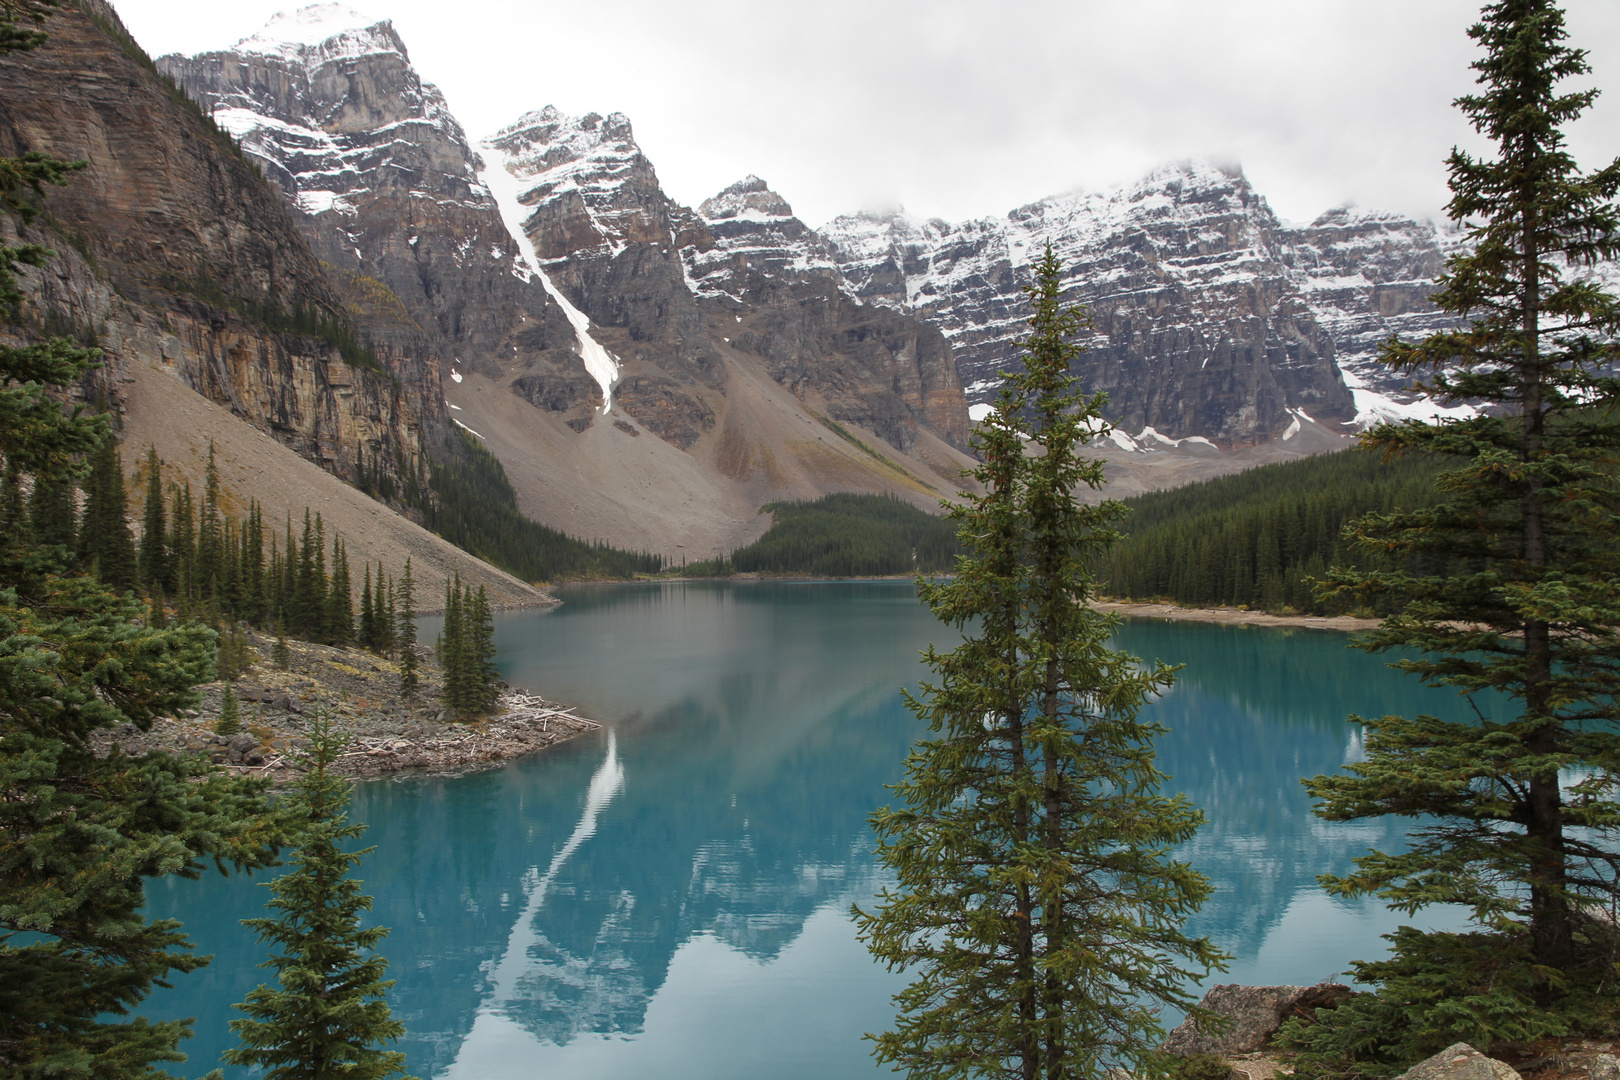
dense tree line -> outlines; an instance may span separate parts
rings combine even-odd
[[[59,547],[76,566],[115,590],[138,589],[151,598],[156,619],[162,620],[170,607],[182,618],[197,616],[214,625],[242,623],[336,646],[358,645],[383,654],[393,653],[401,626],[398,586],[382,565],[364,564],[356,612],[354,580],[344,539],[328,536],[320,514],[305,510],[300,527],[289,514],[278,537],[254,499],[241,519],[224,511],[214,452],[211,446],[200,500],[187,481],[166,481],[155,449],[149,447],[143,467],[145,494],[138,542],[129,529],[123,466],[115,441],[108,435],[91,454],[80,500],[74,479],[36,478],[25,499],[20,472],[13,466],[5,471],[0,502],[0,524],[22,537]]]
[[[806,502],[768,503],[761,511],[773,513],[773,526],[758,540],[723,559],[686,566],[687,574],[721,576],[732,573],[805,574],[833,577],[866,576],[948,571],[962,549],[950,521],[927,513],[890,495],[839,493]]]
[[[415,499],[408,490],[406,499],[422,513],[429,528],[466,551],[529,582],[541,582],[561,579],[624,578],[660,572],[663,562],[659,555],[628,552],[603,543],[582,541],[531,520],[518,507],[516,495],[497,458],[470,435],[459,431],[460,444],[454,457],[430,465],[431,499],[414,485]]]
[[[1193,605],[1243,605],[1270,610],[1285,608],[1317,613],[1338,609],[1338,602],[1319,600],[1311,583],[1334,566],[1372,567],[1378,556],[1344,538],[1344,526],[1360,515],[1429,506],[1437,497],[1433,479],[1444,465],[1433,457],[1406,457],[1386,463],[1374,455],[1348,449],[1338,453],[1270,465],[1184,487],[1123,500],[1131,512],[1122,526],[1126,536],[1101,565],[1101,588],[1112,595],[1136,598],[1162,598]]]
[[[437,647],[443,678],[441,696],[445,706],[461,719],[493,713],[497,703],[498,680],[491,608],[483,585],[475,591],[463,583],[458,573],[446,586],[444,621]]]

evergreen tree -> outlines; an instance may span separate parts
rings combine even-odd
[[[471,678],[465,617],[465,591],[458,572],[446,584],[445,604],[442,628],[436,644],[436,649],[442,673],[441,700],[449,711],[459,719],[473,712],[474,691]]]
[[[1496,145],[1494,159],[1452,150],[1450,217],[1464,224],[1471,244],[1449,260],[1433,302],[1470,322],[1414,344],[1390,343],[1383,359],[1402,372],[1428,372],[1419,389],[1441,402],[1474,401],[1490,407],[1468,420],[1382,424],[1363,438],[1385,454],[1444,454],[1462,462],[1439,476],[1440,502],[1426,510],[1371,516],[1354,529],[1358,541],[1406,559],[1400,570],[1332,574],[1338,592],[1400,601],[1400,610],[1357,645],[1372,651],[1400,650],[1399,667],[1432,684],[1507,695],[1512,704],[1469,723],[1444,723],[1431,716],[1365,718],[1367,759],[1341,774],[1307,780],[1321,817],[1345,821],[1393,814],[1422,820],[1402,854],[1371,852],[1348,876],[1322,879],[1338,895],[1378,894],[1404,913],[1444,902],[1469,907],[1482,931],[1467,936],[1400,931],[1392,961],[1358,969],[1365,980],[1385,983],[1385,1001],[1407,1000],[1403,1027],[1432,1043],[1551,1034],[1613,1014],[1613,933],[1594,924],[1583,909],[1620,902],[1620,805],[1613,779],[1620,756],[1620,589],[1620,415],[1620,382],[1611,375],[1620,356],[1620,302],[1583,272],[1586,264],[1620,253],[1620,161],[1583,175],[1566,149],[1563,127],[1591,106],[1596,90],[1559,93],[1560,82],[1589,72],[1583,51],[1566,46],[1563,13],[1548,0],[1500,0],[1468,32],[1485,52],[1474,66],[1482,91],[1457,101],[1476,129]],[[1420,1056],[1425,1043],[1408,1039],[1403,1051]]]
[[[371,848],[345,852],[343,842],[362,835],[366,826],[349,823],[350,781],[331,772],[345,745],[323,713],[312,723],[305,772],[288,802],[296,833],[295,869],[267,884],[273,896],[267,907],[278,915],[242,921],[273,949],[263,966],[276,972],[277,986],[260,985],[237,1008],[247,1015],[229,1024],[243,1044],[224,1053],[223,1059],[231,1065],[264,1068],[269,1080],[379,1080],[404,1073],[404,1053],[379,1048],[405,1034],[403,1025],[393,1019],[385,997],[394,982],[383,978],[388,962],[374,950],[389,931],[383,927],[361,928],[361,917],[373,904],[350,873]]]
[[[335,538],[333,544],[333,572],[325,609],[326,641],[340,648],[352,644],[354,639],[354,619],[350,574],[345,546],[340,538]]]
[[[370,566],[368,562],[363,569],[363,585],[361,595],[361,607],[358,634],[358,642],[361,647],[375,652],[379,645],[376,616],[371,581]]]
[[[326,595],[326,584],[324,568],[324,540],[318,532],[310,511],[306,507],[301,541],[298,547],[295,582],[288,626],[293,633],[311,640],[321,637]]]
[[[10,542],[22,543],[26,538],[23,534],[27,531],[27,508],[22,489],[21,472],[14,461],[7,461],[0,477],[0,545]]]
[[[398,607],[395,625],[395,646],[398,650],[400,667],[400,694],[407,700],[413,699],[420,685],[419,662],[415,649],[417,641],[414,604],[414,582],[412,576],[411,561],[408,556],[396,598]]]
[[[53,537],[38,545],[12,529],[0,549],[0,794],[0,1074],[10,1077],[140,1078],[154,1075],[153,1063],[183,1060],[177,1049],[187,1024],[132,1017],[155,983],[202,966],[175,922],[143,918],[145,879],[167,874],[198,875],[208,863],[267,866],[277,834],[266,817],[261,784],[226,778],[193,756],[97,754],[91,735],[130,723],[147,730],[157,717],[196,704],[195,684],[210,677],[213,651],[210,632],[197,626],[155,627],[148,622],[146,604],[88,577],[70,574]],[[61,338],[22,346],[32,329],[14,326],[0,345],[0,459],[35,482],[35,492],[66,494],[70,509],[77,462],[108,443],[106,419],[63,408],[61,398],[84,378],[97,357]],[[18,262],[39,267],[51,252],[27,239],[43,185],[64,182],[74,166],[33,153],[0,160],[0,205],[23,242],[0,242],[0,321],[13,322],[20,295],[13,271]],[[10,0],[0,5],[0,55],[40,45],[51,2]]]
[[[284,634],[278,632],[275,643],[272,648],[272,662],[277,669],[284,671],[289,670],[291,665],[291,651]]]
[[[71,555],[76,550],[78,537],[78,519],[75,478],[78,471],[77,463],[71,463],[59,471],[35,473],[33,490],[28,501],[29,530],[37,543],[44,545],[59,545]]]
[[[174,594],[181,613],[187,613],[196,597],[195,574],[197,555],[193,498],[188,480],[172,490],[171,537],[169,546],[174,565],[173,570]]]
[[[222,695],[221,706],[214,730],[215,735],[228,736],[241,732],[240,715],[240,707],[232,683],[227,681]]]
[[[396,608],[395,587],[392,578],[388,577],[385,583],[382,565],[379,561],[378,570],[379,591],[376,598],[379,641],[379,651],[384,655],[393,656],[396,646],[396,630],[399,614]]]
[[[244,616],[256,625],[265,625],[270,607],[267,587],[264,551],[264,535],[262,507],[256,499],[250,501],[248,519],[242,531],[242,547],[240,559],[242,578]]]
[[[108,586],[118,591],[132,588],[137,582],[135,551],[127,520],[127,501],[120,453],[114,438],[109,434],[92,457],[84,517],[78,544],[81,563],[91,569]]]
[[[205,469],[204,497],[198,520],[196,566],[196,586],[198,599],[204,602],[222,598],[224,567],[225,541],[220,503],[220,485],[213,442],[210,438],[208,459]]]
[[[137,561],[139,582],[149,590],[162,589],[169,581],[168,525],[162,485],[161,464],[154,446],[149,446],[146,462],[146,493],[142,519],[142,532]]]
[[[485,587],[481,584],[475,594],[468,589],[464,606],[464,623],[467,642],[465,651],[470,689],[469,699],[473,712],[484,716],[492,713],[497,705],[499,693],[499,670],[495,662],[497,652],[493,639],[494,632],[492,614]]]
[[[873,815],[880,859],[899,878],[871,913],[855,909],[862,940],[889,967],[916,969],[915,980],[894,999],[901,1010],[896,1030],[875,1036],[877,1058],[920,1077],[1101,1077],[1116,1063],[1145,1064],[1160,1036],[1156,1004],[1190,1007],[1186,986],[1225,959],[1206,939],[1187,937],[1181,926],[1211,892],[1206,879],[1165,853],[1194,834],[1203,817],[1184,797],[1161,796],[1152,743],[1162,728],[1137,716],[1145,701],[1173,681],[1163,664],[1141,669],[1133,658],[1105,647],[1114,622],[1087,605],[1093,590],[1092,563],[1114,542],[1118,503],[1084,505],[1074,491],[1103,485],[1103,463],[1077,454],[1092,432],[1106,432],[1102,397],[1081,396],[1068,373],[1082,316],[1061,306],[1060,264],[1049,248],[1037,266],[1022,372],[1010,376],[974,443],[984,462],[974,473],[986,492],[951,510],[966,550],[952,582],[918,585],[937,617],[968,635],[952,653],[924,655],[941,680],[907,701],[937,736],[918,743],[895,790],[904,803]]]

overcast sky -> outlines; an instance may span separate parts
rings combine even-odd
[[[1162,161],[1196,156],[1241,163],[1254,186],[1286,220],[1307,220],[1342,202],[1438,217],[1447,198],[1442,160],[1453,144],[1478,145],[1450,100],[1471,89],[1475,48],[1464,32],[1479,8],[1467,0],[460,0],[351,0],[367,16],[392,19],[423,78],[438,84],[475,141],[530,109],[553,103],[568,113],[625,111],[669,194],[693,205],[749,172],[763,176],[813,226],[842,213],[902,205],[912,214],[958,220],[1001,213],[1050,194],[1129,181]],[[264,0],[114,0],[126,24],[151,55],[222,48],[252,33],[275,13],[303,5]],[[1595,74],[1583,83],[1609,89],[1571,133],[1575,154],[1589,167],[1620,154],[1620,1],[1570,0],[1571,42],[1589,50]]]

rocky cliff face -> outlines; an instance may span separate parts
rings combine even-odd
[[[928,505],[955,489],[967,432],[966,405],[945,338],[908,314],[856,304],[840,291],[835,264],[824,254],[819,276],[784,276],[734,245],[737,221],[714,233],[705,217],[668,199],[623,115],[570,117],[550,108],[530,113],[473,148],[436,89],[414,71],[405,45],[388,22],[366,21],[338,4],[320,4],[284,15],[230,49],[158,61],[261,164],[318,256],[335,297],[373,339],[435,358],[445,378],[434,390],[446,414],[500,457],[528,514],[571,533],[678,556],[706,557],[752,538],[768,524],[753,515],[762,502],[847,490],[889,491]],[[731,261],[693,277],[687,262],[701,254]],[[763,187],[740,195],[736,219],[753,196],[776,199]],[[815,235],[789,213],[782,220],[799,238]]]
[[[383,342],[378,370],[344,363],[328,338],[350,327],[342,300],[272,189],[238,153],[230,138],[155,74],[108,5],[67,6],[47,19],[48,46],[9,57],[0,68],[0,153],[36,150],[89,163],[69,187],[48,190],[37,238],[60,253],[50,268],[23,275],[30,316],[44,329],[72,328],[95,337],[107,354],[108,388],[116,395],[119,379],[135,362],[157,366],[341,476],[352,476],[358,457],[397,476],[420,466],[423,431],[444,414],[435,370],[419,358]],[[290,332],[297,327],[325,327],[325,334]]]
[[[704,202],[697,213],[668,199],[623,114],[569,116],[549,107],[527,115],[483,143],[495,165],[517,181],[523,229],[550,276],[602,331],[626,367],[613,395],[628,413],[667,439],[689,447],[713,424],[714,394],[725,394],[727,379],[720,357],[723,348],[760,358],[771,378],[835,420],[860,424],[905,453],[923,426],[958,448],[967,445],[967,416],[950,348],[938,332],[908,315],[857,303],[847,295],[829,246],[757,177],[748,178]]]
[[[1282,223],[1237,169],[1187,162],[1165,167],[1117,191],[1056,196],[998,217],[959,223],[913,220],[902,213],[849,215],[820,229],[854,295],[922,316],[940,327],[955,348],[971,402],[991,400],[1028,314],[1021,291],[1028,280],[1028,263],[1050,241],[1069,270],[1069,298],[1091,307],[1097,329],[1081,371],[1088,388],[1109,390],[1114,412],[1133,433],[1143,424],[1165,435],[1211,437],[1231,445],[1271,439],[1291,429],[1301,410],[1331,427],[1351,427],[1404,412],[1406,380],[1377,364],[1378,345],[1392,334],[1416,338],[1454,322],[1427,300],[1446,258],[1465,241],[1457,230],[1385,212],[1334,208],[1306,226]]]
[[[489,192],[477,178],[477,160],[438,89],[420,79],[399,36],[387,20],[367,25],[341,4],[322,4],[275,17],[264,29],[228,50],[160,58],[157,63],[238,139],[300,213],[295,216],[359,321],[376,340],[404,340],[453,364],[496,376],[504,365],[522,367],[527,391],[549,409],[580,418],[601,402],[600,390],[576,358],[574,330],[525,264]]]
[[[1350,421],[1355,405],[1335,366],[1335,343],[1306,302],[1284,261],[1277,219],[1240,174],[1196,163],[1159,169],[1137,184],[1114,192],[1061,195],[1016,210],[1005,217],[953,225],[941,221],[915,222],[900,215],[859,215],[837,219],[822,230],[856,295],[921,315],[941,328],[957,351],[959,368],[973,401],[989,401],[999,383],[996,373],[1013,363],[1028,311],[1022,293],[1032,263],[1049,243],[1064,264],[1067,295],[1090,310],[1095,325],[1077,372],[1087,390],[1108,392],[1110,413],[1132,433],[1149,427],[1173,437],[1204,436],[1228,445],[1255,444],[1283,434],[1301,410],[1320,421]]]

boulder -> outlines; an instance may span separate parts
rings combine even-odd
[[[1415,1065],[1400,1076],[1397,1080],[1520,1080],[1520,1074],[1505,1063],[1485,1056],[1469,1044],[1457,1043]]]
[[[1589,1073],[1591,1080],[1620,1080],[1620,1059],[1613,1054],[1598,1054],[1590,1066]]]
[[[1201,1007],[1228,1021],[1223,1030],[1200,1030],[1190,1017],[1173,1030],[1162,1045],[1167,1052],[1183,1055],[1202,1053],[1229,1054],[1254,1052],[1263,1049],[1285,1020],[1294,1015],[1309,1015],[1316,1009],[1335,1006],[1350,995],[1350,989],[1342,984],[1324,983],[1313,986],[1248,986],[1237,984],[1220,984],[1210,989],[1200,1003]]]

